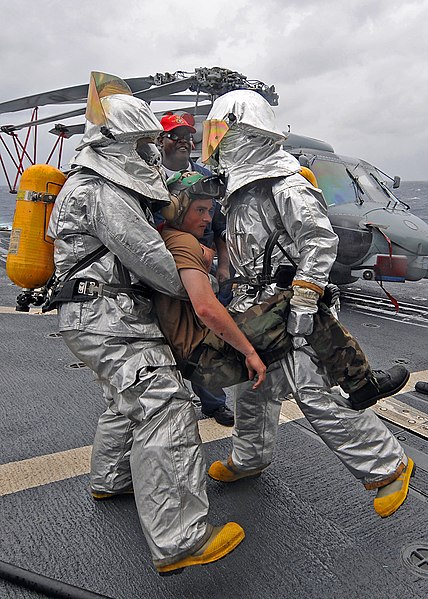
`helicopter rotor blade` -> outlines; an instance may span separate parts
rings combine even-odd
[[[39,125],[47,124],[59,119],[71,118],[75,116],[79,116],[85,114],[86,109],[82,108],[64,113],[58,114],[28,122],[17,125],[4,125],[0,127],[0,130],[6,133],[10,133],[26,128],[30,128]]]
[[[160,85],[158,85],[151,88],[136,92],[133,95],[150,103],[153,100],[165,99],[166,96],[169,100],[170,94],[173,94],[187,90],[194,81],[194,77],[188,77]]]
[[[153,100],[162,101],[178,101],[186,102],[197,97],[189,95],[173,96],[179,92],[185,91],[194,81],[194,77],[188,77],[161,85],[153,85],[154,77],[144,77],[127,80],[133,90],[135,96],[148,102]],[[88,85],[82,85],[31,96],[0,104],[0,112],[18,111],[40,105],[63,103],[67,102],[86,101]],[[17,125],[3,125],[2,131],[8,133],[26,128],[49,123],[85,114],[85,107],[28,122]],[[204,93],[199,99],[203,101],[211,98]],[[57,134],[57,128],[52,131]]]
[[[16,112],[41,106],[49,105],[81,103],[86,102],[89,84],[84,84],[40,93],[0,103],[0,114],[10,112]],[[147,89],[154,85],[154,78],[150,76],[148,77],[141,77],[125,79],[133,93]]]

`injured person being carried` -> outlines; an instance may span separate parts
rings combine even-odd
[[[223,185],[217,176],[205,176],[196,172],[185,172],[176,174],[167,181],[172,203],[162,210],[165,222],[160,231],[166,246],[173,256],[183,284],[191,301],[179,300],[156,292],[153,298],[161,329],[172,349],[178,365],[185,378],[213,390],[234,385],[254,377],[258,370],[247,361],[249,348],[254,348],[266,366],[278,360],[291,350],[292,342],[286,326],[293,289],[278,287],[278,293],[266,302],[252,307],[245,312],[231,316],[217,299],[211,286],[209,274],[214,252],[199,243],[209,219],[213,200],[221,197]],[[397,393],[409,379],[408,371],[403,366],[395,366],[388,371],[373,371],[364,353],[356,340],[335,317],[329,308],[332,298],[328,285],[314,318],[313,332],[306,338],[327,370],[333,381],[349,394],[350,403],[354,409],[363,409],[372,405],[379,399]],[[279,285],[285,287],[283,280]]]

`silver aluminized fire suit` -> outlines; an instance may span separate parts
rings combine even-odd
[[[327,216],[327,207],[321,191],[315,188],[299,174],[300,164],[280,147],[285,135],[275,129],[273,110],[257,92],[235,90],[216,99],[207,119],[226,120],[230,128],[222,140],[212,161],[227,178],[227,190],[224,202],[227,218],[227,240],[231,262],[237,273],[254,281],[261,275],[265,247],[270,233],[277,228],[279,216],[285,229],[278,241],[298,265],[294,281],[304,281],[322,288],[327,284],[330,270],[336,257],[337,240]],[[251,388],[251,382],[240,385],[237,395],[232,457],[234,465],[243,470],[262,469],[271,462],[276,439],[281,401],[292,391],[301,410],[322,439],[351,472],[368,488],[375,488],[393,480],[407,461],[404,451],[396,439],[371,410],[354,411],[340,393],[332,390],[327,374],[303,336],[294,336],[294,350],[285,359],[270,366],[266,382],[257,391]],[[276,293],[274,284],[252,292],[247,286],[241,284],[229,309],[238,313]],[[277,245],[272,254],[272,273],[281,264],[290,264]]]
[[[60,305],[59,324],[64,340],[75,356],[97,373],[108,407],[100,417],[93,447],[91,470],[91,486],[94,491],[120,493],[133,487],[141,524],[156,566],[173,563],[205,541],[212,530],[206,522],[208,503],[205,486],[205,468],[194,409],[171,352],[160,332],[150,298],[119,293],[112,296],[102,295],[81,303],[71,301]],[[141,283],[172,296],[181,297],[185,294],[172,257],[152,223],[150,206],[157,209],[170,200],[158,168],[141,160],[135,150],[136,140],[143,137],[155,138],[163,129],[146,103],[134,97],[117,94],[101,100],[108,119],[108,137],[102,134],[99,127],[87,122],[86,131],[73,164],[73,170],[56,201],[49,227],[49,235],[55,239],[56,274],[61,279],[69,269],[102,244],[110,251],[73,276],[108,284],[123,284],[120,274],[123,265],[129,273],[131,283]]]

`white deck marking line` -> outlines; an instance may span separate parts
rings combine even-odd
[[[0,497],[28,489],[64,480],[89,473],[92,445],[78,448],[19,461],[0,465]],[[203,419],[198,422],[199,430],[203,444],[232,436],[232,427],[221,426],[212,419]],[[280,417],[280,423],[282,424],[305,417],[293,399],[282,402]],[[428,380],[428,370],[411,373],[410,380],[400,393],[414,389],[414,384],[419,380]],[[395,400],[396,406],[409,407]],[[385,401],[391,401],[388,397],[388,400],[381,400],[380,404]]]

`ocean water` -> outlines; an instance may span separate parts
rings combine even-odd
[[[428,223],[428,181],[402,181],[399,189],[395,190],[397,197],[409,205],[411,212],[423,220]]]
[[[399,189],[395,191],[396,195],[403,201],[410,206],[411,212],[423,220],[428,223],[428,181],[402,181]],[[0,229],[10,229],[12,225],[16,199],[16,195],[9,193],[8,188],[4,186],[0,186]]]

